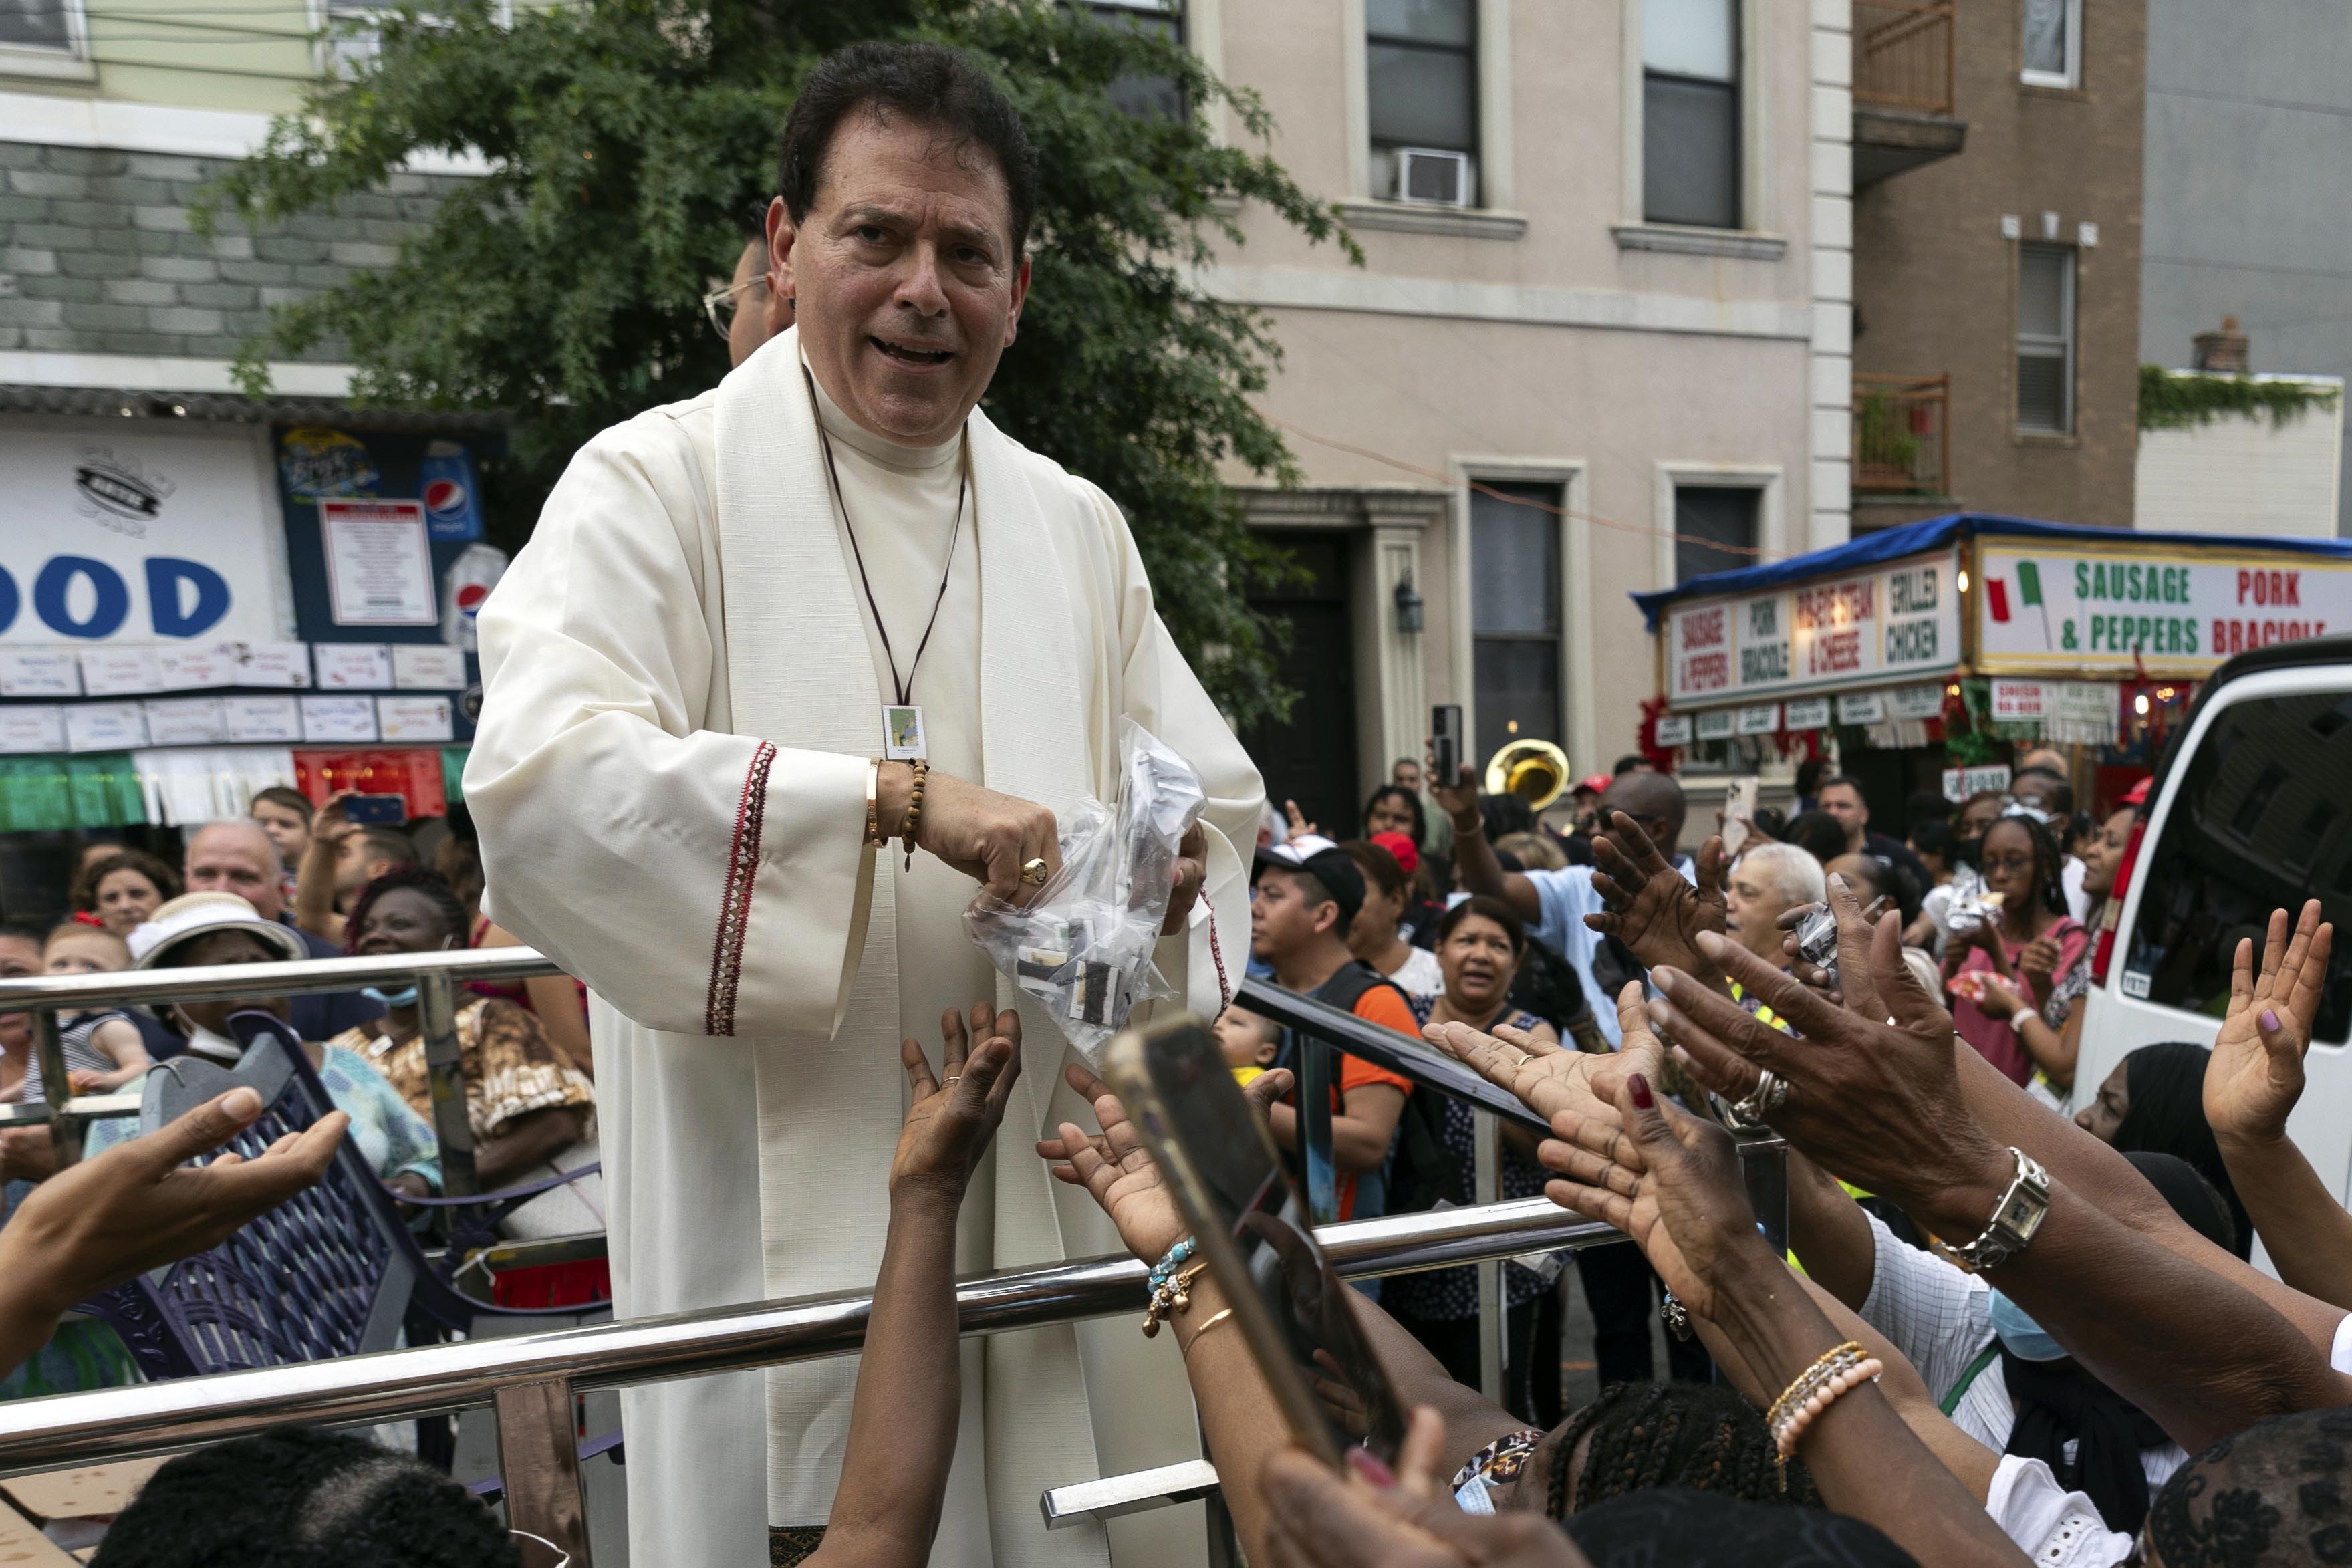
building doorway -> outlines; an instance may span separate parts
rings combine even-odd
[[[1318,531],[1265,532],[1265,542],[1288,551],[1309,579],[1251,594],[1252,607],[1289,622],[1292,641],[1278,665],[1279,682],[1298,694],[1285,721],[1253,725],[1240,737],[1265,781],[1267,797],[1278,812],[1285,798],[1296,801],[1306,817],[1335,838],[1353,837],[1361,826],[1357,818],[1363,791],[1358,773],[1358,739],[1348,540],[1345,535]]]

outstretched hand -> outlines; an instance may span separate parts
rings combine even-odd
[[[2286,910],[2274,910],[2270,919],[2259,973],[2252,963],[2251,940],[2241,940],[2234,957],[2229,1009],[2215,1040],[2203,1084],[2204,1114],[2217,1138],[2269,1142],[2284,1137],[2287,1117],[2305,1088],[2304,1061],[2325,987],[2333,942],[2333,924],[2319,921],[2320,904],[2315,900],[2305,902],[2289,942]]]
[[[1621,1085],[1614,1123],[1567,1113],[1554,1121],[1556,1137],[1538,1145],[1538,1162],[1562,1178],[1547,1183],[1546,1194],[1564,1207],[1612,1226],[1634,1240],[1668,1288],[1696,1316],[1714,1320],[1737,1271],[1774,1263],[1747,1198],[1731,1136],[1719,1126],[1680,1110],[1655,1090],[1646,1074],[1633,1073]]]
[[[960,1204],[971,1174],[1000,1125],[1009,1096],[1020,1074],[1021,1023],[1017,1013],[980,1002],[971,1006],[969,1022],[953,1007],[942,1013],[943,1078],[935,1078],[921,1044],[911,1037],[902,1041],[901,1058],[914,1094],[894,1153],[889,1181],[892,1194],[920,1188],[936,1189]]]
[[[1107,1214],[1131,1252],[1145,1262],[1155,1262],[1189,1230],[1171,1192],[1118,1099],[1107,1084],[1081,1064],[1066,1067],[1066,1079],[1093,1108],[1103,1132],[1091,1136],[1075,1123],[1062,1122],[1055,1137],[1037,1142],[1036,1153],[1051,1163],[1055,1178],[1087,1189]],[[1270,1105],[1289,1091],[1294,1079],[1288,1070],[1277,1068],[1262,1074],[1241,1090],[1262,1122]]]
[[[20,1286],[42,1310],[54,1313],[137,1275],[215,1247],[256,1216],[277,1206],[323,1177],[351,1119],[334,1110],[301,1132],[286,1134],[251,1161],[229,1152],[199,1167],[185,1163],[216,1149],[250,1125],[263,1111],[261,1097],[250,1088],[237,1088],[193,1110],[165,1126],[76,1164],[36,1186],[0,1234],[0,1278]]]
[[[1698,1083],[1735,1101],[1752,1094],[1767,1068],[1789,1088],[1785,1101],[1764,1116],[1769,1124],[1832,1173],[1927,1214],[1953,1193],[1966,1193],[2005,1156],[1967,1110],[1960,1092],[1951,1016],[1917,984],[1901,957],[1897,917],[1891,914],[1872,927],[1842,877],[1832,875],[1828,889],[1838,923],[1839,974],[1846,997],[1843,1007],[1723,938],[1702,936],[1699,947],[1799,1032],[1795,1038],[1766,1025],[1686,973],[1669,969],[1653,973],[1664,998],[1650,1008],[1654,1020]]]
[[[1727,861],[1720,836],[1707,837],[1695,859],[1696,885],[1684,879],[1653,840],[1627,814],[1619,810],[1591,840],[1595,867],[1591,885],[1608,907],[1583,919],[1591,930],[1619,939],[1646,968],[1671,965],[1712,982],[1720,980],[1720,971],[1697,950],[1695,939],[1703,932],[1724,933],[1727,929]]]
[[[1649,1026],[1640,983],[1630,981],[1617,1001],[1622,1043],[1616,1053],[1606,1055],[1576,1051],[1501,1024],[1490,1035],[1458,1022],[1427,1026],[1422,1033],[1430,1044],[1515,1096],[1548,1121],[1564,1112],[1605,1118],[1612,1115],[1618,1086],[1628,1073],[1640,1069],[1656,1081],[1664,1068],[1664,1051]]]

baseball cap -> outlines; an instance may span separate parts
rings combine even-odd
[[[1350,921],[1360,910],[1365,893],[1361,874],[1348,854],[1328,838],[1317,835],[1301,835],[1284,844],[1255,848],[1255,871],[1269,868],[1290,871],[1304,871],[1321,882]]]
[[[1370,842],[1390,853],[1405,875],[1412,876],[1418,869],[1419,851],[1410,837],[1399,831],[1391,830],[1371,836]]]
[[[1574,785],[1571,793],[1578,794],[1591,793],[1597,795],[1605,792],[1614,781],[1611,774],[1596,773],[1580,781]]]

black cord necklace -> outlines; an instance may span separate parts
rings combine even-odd
[[[834,452],[813,374],[803,363],[803,374],[808,384],[833,496],[850,542],[864,594],[889,666],[897,704],[902,708],[910,706],[911,686],[943,604],[960,534],[968,486],[968,466],[959,458],[959,487],[956,509],[939,587],[930,614],[905,679],[899,677],[890,637],[873,594],[838,475]]]

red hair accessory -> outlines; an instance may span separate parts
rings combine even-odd
[[[72,918],[76,923],[104,929],[104,922],[100,917],[93,913],[86,911],[76,911]]]

